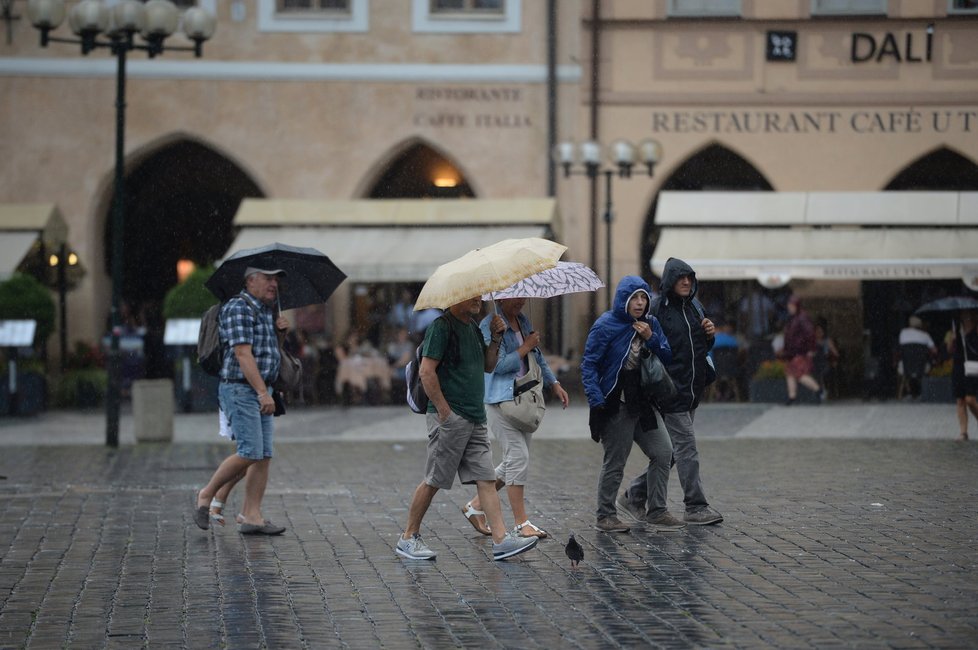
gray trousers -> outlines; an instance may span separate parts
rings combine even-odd
[[[603,429],[601,441],[604,451],[603,463],[598,484],[597,518],[601,519],[616,514],[615,502],[623,477],[624,468],[634,441],[650,460],[649,470],[643,479],[644,494],[652,494],[652,503],[648,510],[656,515],[666,510],[666,494],[672,455],[672,446],[668,434],[661,428],[643,432],[637,416],[629,416],[623,404],[616,415],[610,418]]]
[[[685,513],[694,513],[709,506],[700,479],[699,462],[693,427],[695,411],[662,414],[664,424],[672,443],[678,476],[684,492]],[[648,477],[653,473],[653,465],[651,462],[646,473],[635,477],[626,490],[626,498],[630,503],[641,506],[649,500],[650,491],[648,486],[652,484],[652,479]],[[656,505],[650,502],[649,507],[650,511]]]

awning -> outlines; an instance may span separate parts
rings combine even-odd
[[[52,204],[0,204],[0,278],[9,277],[20,265],[36,242],[41,241],[48,250],[54,252],[66,241],[67,227],[56,205]]]
[[[467,200],[382,200],[336,201],[245,200],[235,218],[235,225],[243,226],[228,253],[273,242],[316,248],[327,255],[354,282],[424,282],[439,265],[473,250],[507,238],[548,237],[556,212],[555,201],[551,199]]]
[[[698,279],[756,279],[766,286],[781,286],[794,278],[821,279],[961,279],[978,273],[978,229],[920,228],[698,228],[666,227],[662,232],[651,260],[651,269],[660,276],[668,257],[679,257],[695,268]]]
[[[978,192],[689,192],[665,191],[660,194],[654,222],[662,229],[649,266],[660,275],[668,257],[678,257],[691,264],[701,279],[755,279],[770,287],[782,286],[793,278],[822,279],[963,279],[967,282],[978,273]]]

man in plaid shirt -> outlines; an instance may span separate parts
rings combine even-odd
[[[239,524],[240,534],[280,535],[286,529],[263,518],[261,504],[268,478],[270,461],[273,455],[273,415],[275,411],[270,385],[277,377],[280,365],[279,346],[288,329],[288,320],[281,315],[275,321],[273,309],[278,293],[278,276],[285,274],[281,269],[268,270],[248,267],[244,275],[245,289],[222,307],[219,318],[221,340],[224,350],[219,396],[220,408],[227,417],[237,445],[237,452],[224,460],[205,487],[197,495],[194,521],[201,529],[208,529],[210,520],[209,505],[220,487],[246,472],[246,491]]]

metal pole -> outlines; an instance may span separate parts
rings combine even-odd
[[[605,207],[604,218],[606,226],[606,288],[608,307],[609,311],[612,307],[614,284],[614,280],[612,276],[612,223],[614,219],[612,197],[612,177],[614,172],[611,170],[603,170],[606,182],[605,189]]]
[[[62,373],[66,370],[67,356],[67,329],[66,306],[66,294],[67,286],[66,270],[68,262],[67,257],[67,245],[62,243],[58,252],[59,260],[57,271],[57,279],[59,302],[59,336],[60,358],[60,365]]]
[[[115,42],[112,49],[117,58],[116,129],[116,152],[111,241],[111,271],[112,281],[111,304],[111,343],[108,368],[108,385],[106,405],[106,445],[110,447],[119,447],[119,423],[121,392],[121,359],[119,349],[119,341],[121,332],[120,311],[120,298],[123,275],[123,234],[125,209],[124,170],[126,44],[120,39]]]

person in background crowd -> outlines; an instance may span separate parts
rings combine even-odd
[[[952,391],[956,401],[956,409],[960,432],[957,441],[969,441],[968,426],[968,410],[978,420],[978,376],[968,375],[965,371],[965,361],[978,361],[978,311],[967,310],[959,312],[958,324],[948,342],[948,346],[952,354]]]
[[[817,394],[820,403],[824,398],[824,390],[812,375],[813,371],[816,346],[814,325],[811,319],[801,306],[800,298],[793,294],[788,301],[789,320],[784,330],[784,346],[782,354],[785,360],[785,375],[788,396],[787,405],[795,404],[799,383]]]

